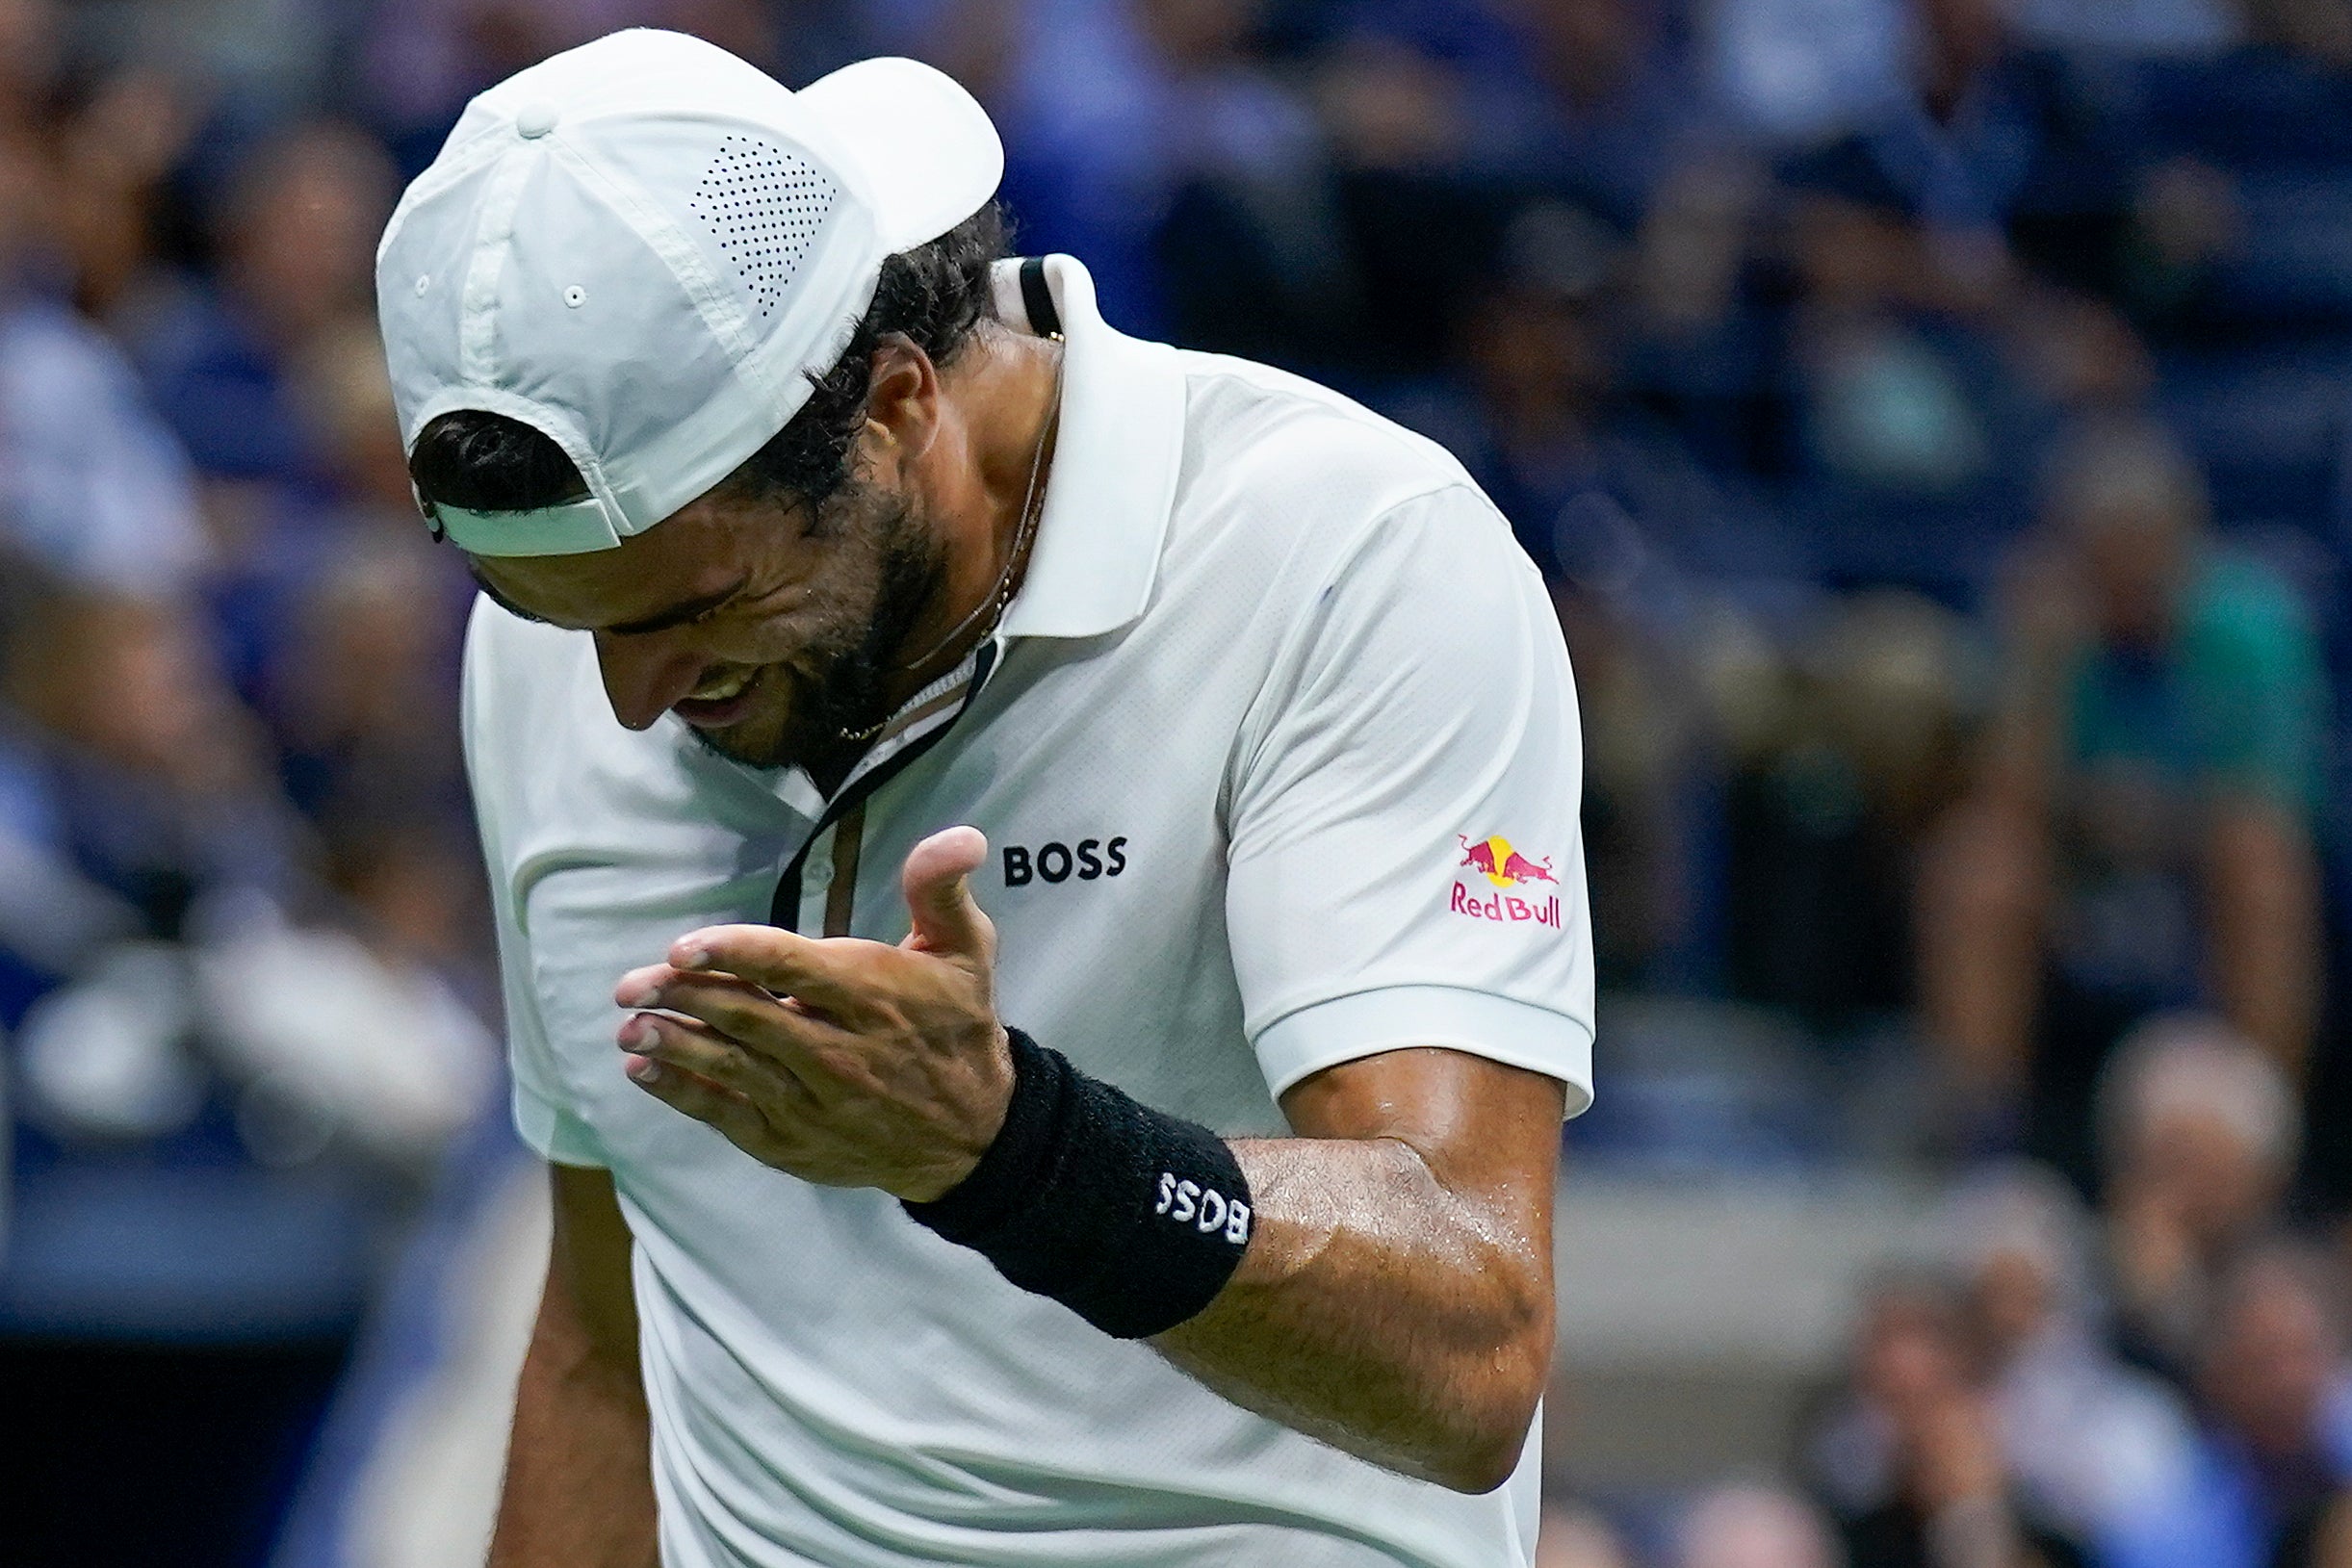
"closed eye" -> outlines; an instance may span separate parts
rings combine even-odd
[[[605,628],[606,634],[629,636],[649,634],[705,622],[725,608],[742,593],[750,578],[747,572],[726,588],[675,606],[655,616]]]

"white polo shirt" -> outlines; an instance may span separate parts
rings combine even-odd
[[[1538,1498],[1535,1438],[1510,1483],[1483,1498],[1403,1478],[1228,1404],[1139,1343],[1117,1342],[911,1221],[884,1193],[816,1187],[766,1168],[624,1080],[613,983],[699,924],[763,919],[894,941],[908,930],[897,870],[920,836],[960,822],[984,829],[993,850],[974,889],[998,928],[1001,1015],[1146,1103],[1234,1135],[1284,1132],[1277,1095],[1317,1069],[1395,1047],[1449,1046],[1561,1077],[1573,1113],[1589,1103],[1592,976],[1578,812],[1580,747],[1570,672],[1546,592],[1502,519],[1444,450],[1310,383],[1252,364],[1124,338],[1100,321],[1084,270],[1057,256],[1047,270],[1068,335],[1061,430],[1030,568],[996,637],[963,670],[918,698],[829,807],[801,773],[751,770],[710,754],[672,717],[633,734],[611,716],[589,638],[478,606],[467,647],[465,733],[498,911],[520,1130],[551,1161],[609,1168],[632,1231],[664,1562],[674,1568],[1041,1564],[1160,1568],[1209,1563],[1502,1568],[1530,1561]]]

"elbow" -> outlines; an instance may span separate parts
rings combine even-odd
[[[1483,1358],[1475,1376],[1481,1392],[1464,1413],[1468,1416],[1442,1446],[1443,1452],[1428,1455],[1428,1478],[1451,1490],[1471,1495],[1491,1493],[1511,1478],[1519,1466],[1549,1375],[1553,1345],[1551,1316],[1543,1313],[1539,1330],[1532,1325]]]
[[[1428,1478],[1452,1491],[1473,1496],[1489,1494],[1503,1485],[1515,1473],[1524,1448],[1526,1428],[1523,1425],[1515,1435],[1449,1455],[1442,1468],[1433,1467]]]

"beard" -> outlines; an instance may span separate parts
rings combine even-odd
[[[860,485],[834,501],[836,521],[825,531],[834,534],[840,569],[828,575],[841,607],[788,665],[769,665],[759,678],[770,690],[761,712],[723,732],[694,732],[704,747],[734,761],[760,768],[803,767],[818,775],[862,754],[865,744],[843,738],[886,721],[892,711],[891,685],[904,643],[945,585],[944,550],[936,533],[905,496]]]

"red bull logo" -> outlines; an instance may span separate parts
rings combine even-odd
[[[1460,864],[1477,868],[1494,887],[1499,888],[1534,881],[1557,884],[1548,856],[1539,864],[1523,856],[1504,837],[1495,835],[1474,842],[1458,834],[1464,852]]]
[[[1502,923],[1530,923],[1557,930],[1562,926],[1562,902],[1555,893],[1536,901],[1503,891],[1533,882],[1558,884],[1549,856],[1538,862],[1523,855],[1506,838],[1495,835],[1475,841],[1458,835],[1463,853],[1460,865],[1473,869],[1497,890],[1491,894],[1475,889],[1460,877],[1454,882],[1449,909],[1454,913]]]

